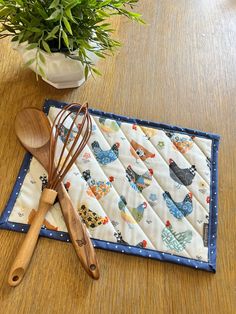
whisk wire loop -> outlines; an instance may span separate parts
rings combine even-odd
[[[57,115],[52,125],[50,140],[49,166],[48,177],[48,183],[47,187],[52,189],[56,189],[58,185],[64,178],[67,173],[75,161],[86,145],[91,135],[92,131],[92,121],[89,112],[88,107],[88,103],[85,103],[82,105],[76,103],[72,103],[64,107]],[[63,146],[60,152],[59,158],[56,164],[55,163],[56,149],[59,138],[61,134],[62,127],[67,120],[70,115],[75,112],[75,113],[70,124],[68,131],[63,141]],[[77,116],[83,114],[82,122],[78,125],[76,125]],[[69,148],[72,131],[73,133],[76,126],[76,134],[73,139],[73,142]],[[79,140],[83,132],[83,135],[79,143]],[[67,155],[65,152],[67,147],[68,149]]]

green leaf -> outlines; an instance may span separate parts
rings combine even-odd
[[[60,0],[54,0],[49,7],[49,9],[50,9],[58,7]]]
[[[56,10],[51,14],[49,18],[45,19],[48,20],[56,20],[59,16],[61,14],[61,10],[59,9]]]
[[[72,2],[68,4],[65,8],[65,10],[71,9],[82,2],[82,0],[72,0],[74,1],[70,1]]]
[[[0,18],[5,17],[7,17],[12,10],[11,8],[7,7],[2,7],[4,8],[0,9]]]
[[[18,35],[14,36],[11,40],[13,42],[18,41],[19,40],[19,36]]]
[[[68,32],[72,35],[72,30],[70,24],[65,16],[64,18],[63,16],[63,22]]]
[[[51,32],[50,32],[46,38],[46,40],[54,38],[57,38],[55,36],[59,30],[60,28],[60,26],[58,25],[54,27]]]
[[[72,22],[77,23],[73,17],[71,11],[71,9],[67,9],[66,11],[65,9],[65,12],[67,16]]]
[[[100,76],[102,75],[100,71],[97,69],[96,68],[92,68],[92,71],[96,74]]]
[[[35,27],[26,28],[29,30],[29,31],[37,33],[41,33],[42,31],[42,29]]]
[[[46,78],[46,75],[42,67],[40,66],[39,65],[38,70],[39,74],[44,78]]]
[[[48,17],[47,13],[45,12],[44,8],[42,8],[39,4],[38,7],[35,8],[40,15],[45,19],[49,18]]]
[[[33,44],[29,44],[26,49],[29,50],[34,49],[38,47],[38,43],[31,43]]]
[[[97,10],[97,13],[103,17],[107,17],[110,18],[110,14],[107,13],[102,10]]]
[[[39,58],[42,63],[45,64],[46,62],[46,60],[43,54],[40,52],[39,54]]]
[[[62,33],[62,37],[65,44],[68,48],[69,50],[69,42],[68,37],[65,31],[63,29]]]
[[[80,40],[78,41],[82,47],[88,50],[91,50],[91,47],[87,41],[83,40]]]
[[[87,65],[86,65],[84,70],[85,80],[87,80],[88,76],[89,69]]]
[[[28,60],[25,64],[26,67],[28,67],[34,63],[35,61],[34,57],[33,59]]]
[[[97,51],[94,51],[94,52],[97,56],[101,58],[105,58],[105,56],[101,53]]]
[[[23,42],[23,37],[24,33],[20,33],[18,36],[18,39],[19,43]]]
[[[43,45],[44,50],[50,54],[51,52],[50,48],[47,42],[43,40],[42,43],[42,47]]]
[[[108,3],[109,5],[112,0],[105,0],[101,2],[99,6],[99,7],[103,7],[108,5]]]
[[[22,41],[26,41],[32,36],[32,32],[28,31],[25,31],[22,38],[24,40]]]

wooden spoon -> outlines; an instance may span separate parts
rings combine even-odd
[[[15,120],[15,128],[16,134],[21,143],[43,166],[46,170],[48,169],[49,153],[49,149],[50,131],[51,129],[49,121],[45,115],[41,110],[34,108],[26,108],[18,113]],[[78,213],[74,207],[62,182],[58,189],[58,196],[65,222],[70,235],[71,240],[77,254],[86,272],[94,279],[99,279],[99,271],[95,251],[85,225],[81,221]],[[12,280],[11,272],[10,271],[9,284],[13,286],[14,284],[14,280]],[[83,239],[83,245],[81,245],[81,239]]]

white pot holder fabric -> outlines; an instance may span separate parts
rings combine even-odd
[[[216,248],[218,176],[218,168],[217,164],[219,139],[218,135],[147,121],[125,117],[90,109],[93,126],[91,138],[66,177],[64,182],[72,201],[83,221],[86,225],[93,240],[94,247],[166,261],[215,272],[216,268]],[[33,158],[27,153],[9,201],[1,217],[0,228],[24,232],[28,230],[29,224],[35,213],[42,188],[47,181],[47,174],[44,168]],[[58,239],[69,242],[69,238],[59,204],[56,202],[47,215],[41,230],[41,235],[54,239]],[[60,109],[65,104],[51,100],[46,100],[43,110],[48,114],[48,118],[52,121]],[[62,143],[67,130],[67,126],[63,125],[61,136]]]

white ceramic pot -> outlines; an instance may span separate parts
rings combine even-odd
[[[74,88],[78,87],[83,84],[85,80],[84,71],[84,67],[80,61],[74,60],[62,53],[52,53],[50,54],[46,52],[41,50],[40,52],[42,53],[47,63],[43,64],[39,59],[39,64],[42,68],[45,74],[45,77],[42,77],[43,80],[58,89],[70,88]],[[26,63],[32,59],[36,57],[37,49],[33,49],[27,50],[28,43],[26,42],[20,44],[15,42],[12,47],[19,52],[22,57],[24,63]],[[87,51],[88,56],[91,58],[92,63],[96,64],[98,58],[93,52]],[[36,64],[34,61],[29,67],[36,73]],[[41,74],[37,71],[39,76]]]

